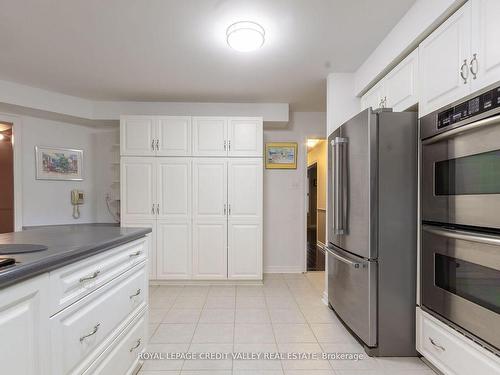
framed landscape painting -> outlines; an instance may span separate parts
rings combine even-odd
[[[265,150],[265,161],[266,169],[297,169],[297,143],[283,142],[276,142],[274,143],[266,143]]]
[[[83,175],[82,171],[83,167],[83,150],[61,148],[43,147],[35,146],[36,160],[36,179],[43,180],[64,180],[79,181],[83,180]]]

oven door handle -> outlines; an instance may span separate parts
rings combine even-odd
[[[460,127],[439,134],[423,141],[422,142],[423,145],[426,145],[441,141],[441,140],[449,138],[458,134],[479,128],[500,123],[500,115],[495,116],[476,121]]]
[[[440,236],[453,239],[486,244],[500,246],[500,237],[491,235],[481,234],[476,232],[472,232],[461,230],[455,230],[451,229],[439,228],[432,226],[427,225],[423,225],[422,228],[426,232]]]

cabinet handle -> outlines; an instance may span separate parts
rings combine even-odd
[[[128,350],[131,352],[136,349],[141,345],[141,338],[139,338],[136,342],[136,344],[131,348]]]
[[[151,142],[151,147],[154,152],[155,149],[155,140],[154,138]]]
[[[231,140],[229,140],[228,143],[228,150],[231,151]]]
[[[139,250],[140,251],[136,251],[136,252],[129,255],[129,257],[134,257],[138,256],[143,252]]]
[[[475,52],[471,61],[469,67],[470,65],[470,70],[473,76],[473,80],[477,78],[478,68],[478,62],[477,55]],[[475,70],[474,68],[475,66]]]
[[[231,204],[228,204],[228,215],[231,215]]]
[[[156,206],[156,212],[158,216],[160,212],[159,205],[158,203]]]
[[[468,74],[468,66],[467,59],[464,59],[464,61],[460,69],[460,75],[464,82],[464,84],[467,84]]]
[[[141,289],[139,289],[141,288],[137,289],[136,293],[133,294],[129,296],[129,299],[131,299],[137,296],[141,293]]]
[[[223,143],[224,151],[226,151],[227,147],[227,142],[225,139]]]
[[[156,139],[156,149],[158,152],[159,148],[159,139]]]
[[[94,279],[100,274],[100,270],[96,270],[98,271],[95,271],[92,275],[80,278],[79,281],[81,283],[88,280]]]
[[[429,336],[429,340],[432,345],[438,349],[444,352],[445,351],[447,350],[443,347],[444,346],[439,345],[430,337]]]
[[[227,211],[226,206],[226,204],[224,204],[223,213],[224,211],[224,216],[225,216]]]
[[[155,206],[153,203],[152,206],[151,212],[154,216],[155,212]]]
[[[90,333],[83,336],[79,339],[81,344],[86,338],[87,338],[96,334],[100,326],[100,323],[99,323],[95,325],[93,329]]]

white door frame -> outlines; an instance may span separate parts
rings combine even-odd
[[[13,124],[12,130],[13,134],[12,143],[13,148],[14,178],[14,231],[21,231],[23,227],[22,216],[22,191],[23,193],[22,184],[22,143],[22,121],[21,117],[9,114],[0,113],[0,121]]]

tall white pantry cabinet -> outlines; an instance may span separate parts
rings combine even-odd
[[[263,167],[263,118],[248,117],[121,116],[120,126],[121,180],[121,222],[124,227],[151,227],[150,280],[262,280],[263,249],[262,244]]]

